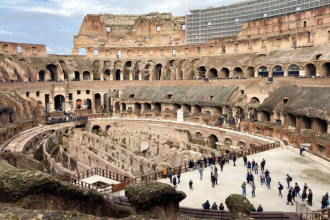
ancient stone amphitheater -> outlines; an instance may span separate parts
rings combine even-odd
[[[123,190],[131,183],[148,184],[144,182],[164,178],[164,167],[172,167],[175,171],[187,172],[187,161],[224,154],[230,157],[234,151],[240,157],[282,147],[299,148],[302,144],[308,148],[308,153],[323,163],[329,163],[330,153],[330,7],[323,7],[287,15],[252,21],[245,24],[237,36],[213,39],[204,44],[185,44],[185,17],[175,17],[167,13],[154,13],[143,15],[87,15],[84,19],[79,32],[74,38],[74,46],[71,55],[47,55],[46,46],[7,42],[0,42],[0,143],[1,150],[0,171],[0,216],[7,220],[16,214],[22,216],[41,215],[25,209],[44,210],[42,214],[45,218],[53,215],[51,210],[58,210],[59,219],[78,217],[84,219],[97,219],[102,216],[135,219],[148,218],[149,212],[136,212],[130,208],[138,202],[117,196],[116,192]],[[173,199],[164,199],[168,204],[161,203],[159,218],[168,219],[212,218],[229,219],[229,212],[207,212],[196,209],[177,207],[180,197],[169,189],[162,190],[161,185],[158,190],[173,196]],[[305,216],[278,211],[270,213],[251,213],[255,219],[298,219]],[[114,181],[111,185],[105,181],[87,182],[93,175]],[[325,219],[325,214],[316,211],[308,214],[312,218]],[[157,195],[149,195],[147,190],[145,198]]]

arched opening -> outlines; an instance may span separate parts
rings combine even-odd
[[[135,103],[135,111],[138,113],[140,113],[142,108],[142,105],[139,103]]]
[[[269,112],[265,111],[260,111],[260,120],[265,122],[269,122],[271,120],[271,116]]]
[[[315,123],[317,127],[318,132],[322,134],[326,134],[327,133],[328,125],[327,121],[325,120],[324,120],[317,118],[316,120],[315,118]]]
[[[76,102],[76,109],[78,109],[78,110],[82,108],[83,103],[81,99],[77,99]]]
[[[205,139],[204,138],[202,133],[200,132],[196,132],[195,134],[195,138],[201,140]]]
[[[125,67],[129,68],[132,67],[132,61],[128,61],[125,63]]]
[[[85,108],[88,109],[92,109],[92,104],[91,99],[85,99],[84,102]]]
[[[92,71],[94,72],[93,75],[93,80],[101,80],[101,75],[99,71],[98,70],[94,70],[96,71]]]
[[[278,65],[274,66],[272,70],[273,76],[274,77],[283,77],[284,75],[284,70],[282,66]]]
[[[247,77],[255,77],[255,68],[253,67],[248,67],[247,70]]]
[[[101,130],[101,127],[98,125],[94,125],[92,128],[91,132],[95,134],[100,134]]]
[[[115,79],[116,81],[120,81],[121,79],[121,70],[119,69],[117,69],[115,73]]]
[[[64,80],[69,80],[67,69],[67,67],[65,61],[64,62],[63,60],[59,62],[62,70],[63,72]]]
[[[195,105],[197,106],[193,106],[194,112],[192,113],[196,114],[200,114],[202,110],[201,106]]]
[[[296,117],[294,115],[288,114],[287,117],[287,121],[289,128],[291,127],[296,128]]]
[[[218,76],[217,70],[215,68],[211,68],[213,69],[210,69],[209,74],[209,78],[212,79],[216,79]]]
[[[107,132],[111,129],[111,125],[107,125],[106,128],[105,128]]]
[[[151,111],[151,104],[149,103],[145,103],[144,105],[145,111]]]
[[[181,105],[179,104],[174,104],[173,106],[175,111],[179,110],[180,108],[181,110]]]
[[[127,109],[127,108],[125,103],[122,103],[121,105],[122,107],[122,111],[126,111]]]
[[[224,68],[221,69],[221,77],[224,78],[229,78],[230,76],[230,70],[229,69],[224,67]]]
[[[246,143],[242,141],[239,141],[237,144],[238,147],[242,150],[246,148]]]
[[[316,68],[314,64],[309,64],[311,63],[305,65],[305,70],[306,76],[316,76]]]
[[[74,81],[80,81],[80,73],[77,71],[75,71],[74,74]]]
[[[289,66],[288,69],[288,76],[299,76],[300,74],[300,70],[298,65],[293,64]]]
[[[250,99],[250,103],[253,104],[260,104],[260,101],[257,97],[253,97]]]
[[[269,75],[268,68],[265,66],[261,66],[258,71],[258,76],[261,77],[268,77]]]
[[[104,71],[104,80],[108,80],[106,81],[110,80],[111,71],[108,69]]]
[[[183,106],[183,111],[186,112],[191,113],[191,107],[192,106],[185,104]]]
[[[205,77],[206,71],[206,67],[204,66],[200,66],[198,69],[198,79],[204,79]]]
[[[330,64],[328,61],[326,64],[325,62],[322,66],[323,76],[330,76]]]
[[[232,140],[228,138],[225,138],[224,141],[224,145],[227,146],[232,146]]]
[[[208,145],[210,148],[217,149],[217,144],[215,144],[219,141],[218,140],[217,136],[216,136],[212,134],[212,136],[211,134],[208,138]]]
[[[40,77],[38,77],[39,81],[45,81],[45,71],[41,70],[39,73],[39,75],[38,76]]]
[[[243,75],[243,70],[239,67],[235,67],[233,71],[234,77],[242,77]]]
[[[155,78],[153,79],[157,80],[161,80],[162,74],[161,76],[162,72],[162,65],[161,64],[157,64],[155,67]]]
[[[91,79],[90,72],[86,71],[84,72],[83,73],[83,80],[90,80]]]
[[[95,102],[95,109],[97,113],[98,113],[102,112],[101,97],[102,96],[98,93],[97,92],[94,96]]]
[[[56,65],[52,64],[46,66],[47,69],[50,73],[50,81],[56,81],[58,80],[57,69]]]
[[[161,111],[161,104],[159,103],[155,103],[153,104],[154,108],[154,112],[155,111],[158,113],[162,112]]]
[[[301,122],[302,129],[312,129],[312,122],[311,118],[307,117],[302,117]]]
[[[55,111],[65,111],[65,97],[62,95],[58,95],[54,97],[54,107]]]

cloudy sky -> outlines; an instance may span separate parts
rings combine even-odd
[[[63,54],[71,54],[73,36],[78,33],[80,25],[84,16],[88,13],[96,14],[101,13],[126,14],[141,14],[151,12],[170,12],[175,15],[186,15],[189,11],[189,9],[210,7],[211,6],[218,6],[239,1],[237,0],[146,0],[0,0],[0,41],[20,42],[29,43],[35,43],[46,44],[48,49],[48,53]]]

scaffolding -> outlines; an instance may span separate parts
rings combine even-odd
[[[330,0],[247,0],[224,6],[211,8],[190,10],[190,14],[186,15],[186,40],[188,44],[199,44],[208,42],[208,40],[221,37],[225,37],[236,36],[244,24],[250,21],[284,15],[330,5]]]

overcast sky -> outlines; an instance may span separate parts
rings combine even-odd
[[[84,16],[88,13],[98,14],[101,13],[126,14],[140,14],[152,12],[170,12],[174,15],[186,15],[189,11],[189,9],[202,8],[213,6],[219,6],[239,1],[237,0],[145,0],[0,0],[0,41],[47,44],[48,53],[65,54],[71,54],[73,36],[78,33],[80,25]]]

